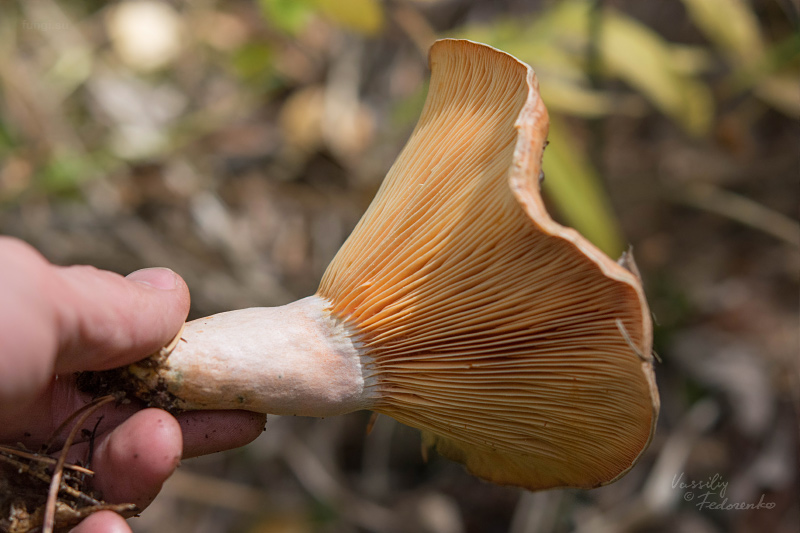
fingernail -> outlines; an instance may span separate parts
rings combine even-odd
[[[131,273],[127,276],[127,279],[162,290],[172,290],[176,288],[178,284],[178,275],[170,269],[162,267],[148,268],[138,270]]]

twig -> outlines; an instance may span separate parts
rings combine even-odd
[[[678,190],[672,190],[667,193],[674,201],[726,217],[742,224],[762,231],[788,243],[795,247],[800,247],[800,224],[789,217],[766,207],[750,199],[735,193],[727,191],[706,183],[697,183]]]
[[[404,2],[395,6],[391,13],[395,21],[398,25],[408,36],[422,56],[427,59],[429,49],[437,37],[435,29],[431,25],[423,14],[413,5],[409,2]]]
[[[94,455],[95,439],[97,432],[98,427],[104,417],[100,416],[95,423],[95,424],[90,435],[87,456],[85,463],[90,466]]]
[[[599,92],[603,87],[601,72],[602,59],[601,54],[601,45],[604,17],[604,0],[593,0],[590,5],[588,25],[588,40],[586,50],[586,70],[590,85],[593,90]],[[597,117],[587,121],[590,129],[591,141],[589,148],[589,158],[592,164],[601,176],[605,175],[602,155],[604,142],[604,136],[602,126],[604,121],[603,117]]]
[[[652,351],[649,358],[644,355],[633,342],[623,323],[621,319],[617,318],[615,322],[621,334],[626,341],[629,346],[639,358],[643,361],[652,363],[654,358],[660,363],[662,363],[661,359],[655,351]]]
[[[112,395],[108,395],[97,399],[83,407],[78,412],[84,411],[78,418],[70,432],[59,455],[52,477],[49,490],[42,529],[42,533],[52,533],[54,528],[56,504],[66,458],[72,443],[78,431],[87,419],[102,406],[116,400],[116,396]]]
[[[14,448],[2,445],[0,445],[0,453],[11,455],[14,455],[28,459],[49,464],[55,464],[57,460],[51,457],[35,453],[28,452]],[[77,465],[69,464],[65,464],[64,468],[72,470],[92,476],[95,475],[93,471],[87,468]]]
[[[378,422],[374,429],[364,441],[364,445],[362,461],[362,474],[359,483],[359,489],[362,494],[369,494],[373,498],[380,501],[390,492],[391,480],[390,458],[394,431],[396,427],[396,421],[390,417],[384,416],[379,417],[374,412],[368,424],[368,432],[377,420]]]
[[[200,503],[238,512],[257,515],[264,512],[265,507],[269,505],[270,499],[270,493],[244,484],[178,469],[170,478],[166,486],[173,493],[181,499]]]
[[[371,434],[375,424],[379,416],[378,412],[373,412],[371,415],[369,420],[365,429],[365,433],[368,437]]]
[[[562,500],[574,497],[565,491],[529,492],[525,491],[521,493],[509,527],[509,533],[543,533],[556,530],[557,521],[562,511]]]
[[[24,463],[0,453],[0,462],[4,462],[10,465],[16,470],[21,473],[25,473],[45,483],[49,484],[53,479],[49,476],[32,468],[29,464]],[[92,505],[98,505],[103,503],[68,485],[62,481],[59,490],[64,492],[74,498],[84,500]],[[65,465],[66,468],[72,465]]]
[[[43,453],[48,453],[58,435],[77,417],[82,415],[87,410],[95,411],[95,403],[101,400],[105,400],[108,396],[105,396],[88,403],[72,413],[64,420],[52,434],[43,448]],[[112,395],[112,399],[120,399],[117,397]],[[102,404],[108,403],[107,401]],[[182,327],[181,331],[183,331]]]
[[[295,436],[290,436],[283,449],[284,459],[302,485],[319,500],[339,508],[344,516],[356,524],[370,531],[390,533],[399,529],[396,516],[391,510],[372,501],[363,498],[352,491],[341,483],[334,474],[330,472],[314,453],[309,449],[303,441]]]

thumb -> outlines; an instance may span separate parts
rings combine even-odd
[[[59,349],[55,367],[57,374],[82,370],[102,370],[129,364],[149,355],[168,343],[178,332],[189,311],[189,293],[185,282],[171,270],[164,268],[152,268],[135,271],[126,278],[114,273],[85,266],[56,268],[56,274],[61,280],[56,289],[59,293],[54,299],[59,330]]]

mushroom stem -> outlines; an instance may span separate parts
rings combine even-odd
[[[188,322],[175,348],[164,357],[128,368],[147,390],[165,392],[173,398],[173,406],[182,409],[240,409],[280,415],[329,416],[371,408],[376,381],[363,377],[364,370],[370,363],[351,328],[328,311],[329,303],[319,296],[311,296],[287,305],[273,308],[253,308],[227,312]]]

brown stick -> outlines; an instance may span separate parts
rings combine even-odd
[[[26,451],[3,445],[0,445],[0,453],[21,457],[35,461],[42,462],[48,464],[54,464],[58,461],[54,458],[36,453],[26,452]],[[69,464],[65,464],[64,468],[76,471],[88,475],[93,476],[94,472],[87,468],[77,465]]]
[[[109,395],[97,399],[83,407],[78,412],[83,411],[72,428],[59,455],[52,477],[49,489],[42,529],[42,533],[52,533],[54,528],[56,503],[63,473],[64,466],[69,449],[78,431],[86,420],[101,407],[106,404],[116,400],[115,395]]]

